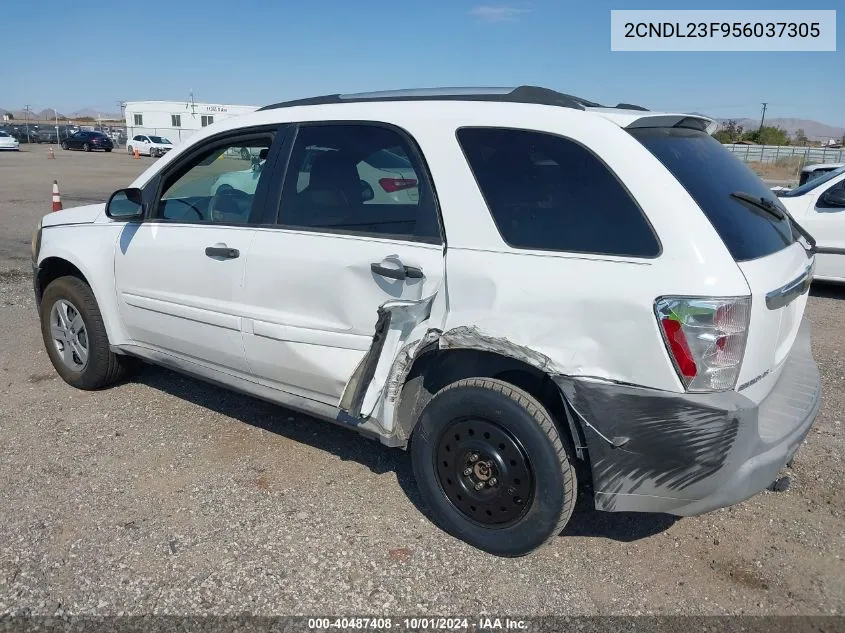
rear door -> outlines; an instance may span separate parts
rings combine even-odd
[[[705,131],[683,128],[631,128],[629,132],[657,157],[687,190],[710,221],[746,278],[752,298],[751,317],[745,355],[737,385],[740,390],[744,385],[760,383],[760,387],[771,387],[779,369],[791,349],[803,316],[813,264],[777,198],[755,173],[728,152]],[[758,388],[752,392],[756,398],[764,398],[768,389]]]
[[[444,253],[434,196],[418,149],[408,134],[384,124],[325,124],[300,125],[291,148],[279,204],[277,226],[258,228],[248,257],[244,294],[250,317],[245,321],[243,343],[250,369],[262,384],[337,406],[356,369],[362,387],[370,383],[382,350],[386,358],[429,314],[429,307],[443,285]],[[422,188],[416,200],[376,197],[371,189],[380,183],[362,179],[358,166],[363,159],[384,148],[394,148],[413,170],[410,175]],[[343,408],[361,410],[362,398],[355,398],[356,405]],[[392,309],[403,312],[393,319]]]

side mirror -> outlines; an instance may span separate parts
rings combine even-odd
[[[144,214],[144,210],[141,190],[136,188],[130,188],[115,191],[109,199],[106,206],[106,215],[111,218],[117,220],[126,220],[141,219]]]
[[[371,186],[365,180],[361,179],[359,182],[361,189],[361,198],[362,202],[367,202],[373,200],[375,196],[374,192]]]
[[[821,198],[821,202],[828,207],[845,207],[845,188],[839,188],[826,192]]]

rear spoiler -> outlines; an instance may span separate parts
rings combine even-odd
[[[699,114],[669,113],[658,113],[650,112],[646,113],[638,110],[621,110],[610,108],[599,108],[589,107],[588,111],[598,114],[627,129],[640,128],[674,127],[691,129],[705,132],[711,135],[719,125],[713,119]]]

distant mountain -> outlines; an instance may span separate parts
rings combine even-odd
[[[765,120],[765,125],[779,127],[787,131],[793,137],[797,129],[803,129],[804,133],[808,139],[825,141],[831,139],[841,139],[845,132],[845,128],[831,126],[812,120],[793,118],[774,118]],[[728,118],[720,118],[715,120],[721,125],[725,124],[728,120],[733,120],[746,130],[753,130],[758,128],[760,123],[759,119],[739,118],[734,119]]]
[[[36,113],[32,113],[32,117],[38,120],[51,120],[57,117],[61,119],[65,118],[65,115],[52,109],[45,109]]]
[[[54,109],[50,108],[44,109],[40,111],[31,111],[27,114],[22,110],[8,110],[0,107],[0,114],[9,113],[13,114],[14,119],[22,121],[26,119],[46,121],[55,119],[57,114],[60,121],[63,119],[68,119],[72,120],[84,117],[90,117],[95,120],[99,117],[103,120],[121,120],[122,118],[120,114],[98,111],[91,108],[84,108],[69,114],[57,113]]]
[[[110,113],[100,111],[90,108],[83,108],[83,109],[70,113],[68,117],[73,118],[90,117],[95,119],[99,117],[104,120],[109,119],[113,119],[118,120],[122,118],[120,114]]]

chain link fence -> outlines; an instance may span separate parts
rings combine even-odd
[[[764,163],[777,163],[782,159],[800,159],[801,166],[823,163],[832,163],[845,162],[845,149],[816,147],[779,146],[736,144],[727,144],[723,146],[733,153],[741,160],[745,162]]]

